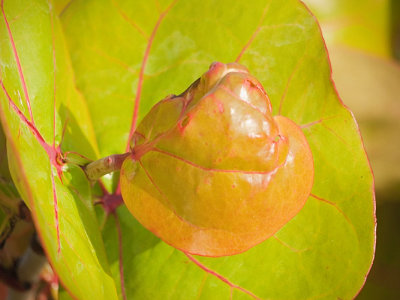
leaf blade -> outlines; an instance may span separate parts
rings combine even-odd
[[[310,197],[303,210],[274,237],[240,255],[223,258],[197,258],[206,266],[261,298],[290,299],[330,298],[334,297],[353,298],[361,287],[373,259],[375,234],[373,179],[356,124],[351,114],[340,101],[332,83],[328,58],[318,25],[312,15],[298,1],[261,1],[248,4],[240,2],[230,3],[230,10],[210,0],[197,3],[178,2],[160,24],[148,57],[141,94],[142,101],[139,113],[140,120],[151,106],[170,92],[180,93],[204,71],[212,61],[230,62],[238,58],[261,81],[271,100],[275,114],[280,112],[302,126],[312,148],[317,173],[313,193],[318,198]],[[136,6],[123,1],[117,4],[126,17],[111,4],[107,7],[89,1],[84,4],[75,3],[66,10],[62,18],[70,49],[74,54],[73,64],[78,75],[78,85],[89,100],[91,110],[108,114],[107,119],[115,118],[118,113],[121,121],[118,126],[97,128],[97,134],[119,135],[117,143],[109,147],[110,137],[102,138],[101,146],[103,153],[109,154],[113,151],[123,151],[129,128],[135,95],[130,88],[137,86],[139,66],[147,44],[142,33],[150,33],[162,8],[170,4],[164,1],[161,8]],[[204,272],[181,253],[161,242],[145,230],[121,207],[118,211],[121,220],[124,258],[125,285],[128,298],[177,299],[181,298],[229,299],[231,292],[228,285],[214,276],[205,276]],[[111,101],[116,94],[123,93],[130,95],[131,103],[124,101],[118,110],[100,109],[101,104]],[[92,48],[102,48],[116,61],[123,62],[126,67],[123,71],[108,62],[104,64]],[[90,26],[78,37],[74,34],[81,23],[96,24],[96,19],[111,19],[106,28]],[[118,248],[109,244],[108,250],[114,276],[118,276]],[[108,220],[103,235],[105,240],[112,240],[113,224]],[[114,74],[125,74],[124,81],[104,71],[113,70]],[[235,289],[232,295],[239,298],[247,296]],[[91,12],[91,19],[84,21],[84,11]],[[105,81],[109,86],[102,91],[98,89]],[[82,49],[76,47],[83,44],[93,45]],[[130,27],[126,19],[133,21],[136,26]],[[359,192],[353,194],[353,182]],[[102,37],[97,36],[96,29],[103,33]],[[114,48],[117,43],[124,53]],[[125,72],[134,69],[134,74]],[[90,61],[90,69],[85,62]]]
[[[116,299],[115,287],[109,272],[109,267],[92,205],[90,186],[81,168],[71,165],[64,169],[59,166],[55,155],[59,153],[57,149],[61,142],[62,133],[59,107],[66,104],[67,93],[76,93],[72,84],[71,74],[65,75],[68,64],[59,26],[49,3],[38,1],[26,3],[2,1],[1,37],[4,42],[1,47],[1,81],[2,89],[0,105],[0,116],[7,139],[9,165],[13,180],[20,194],[30,208],[43,245],[50,262],[71,294],[80,299],[88,295],[102,299]],[[76,150],[95,153],[95,146],[93,138],[86,146]],[[87,127],[87,119],[83,118],[77,128]],[[32,117],[26,101],[30,95]],[[84,135],[90,140],[90,129]],[[33,32],[27,32],[25,28],[30,28]],[[101,285],[101,289],[96,289],[97,284]],[[7,22],[10,26],[7,31]]]

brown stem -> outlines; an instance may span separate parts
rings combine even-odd
[[[40,274],[43,268],[47,263],[47,259],[39,242],[36,235],[32,239],[30,246],[25,252],[18,263],[15,276],[15,280],[18,285],[11,286],[8,293],[7,300],[29,300],[34,299],[35,291],[34,286],[38,283]]]
[[[130,152],[127,153],[111,155],[90,163],[84,166],[83,169],[89,179],[94,181],[98,179],[104,175],[115,171],[120,170],[123,162],[130,154]]]

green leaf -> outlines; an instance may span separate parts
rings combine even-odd
[[[75,298],[116,299],[116,293],[92,203],[90,186],[82,170],[74,165],[60,165],[59,146],[65,151],[75,151],[94,159],[98,154],[95,138],[86,106],[83,97],[78,94],[73,85],[73,75],[63,35],[57,17],[52,9],[52,4],[45,1],[6,1],[1,1],[0,35],[1,87],[0,116],[7,139],[8,160],[12,177],[21,196],[31,210],[36,227],[47,255],[60,280]],[[65,125],[65,135],[61,136]]]
[[[281,114],[301,125],[311,147],[315,164],[315,180],[312,192],[303,210],[273,237],[243,254],[220,258],[189,257],[162,242],[145,229],[130,216],[125,207],[118,208],[118,216],[122,230],[122,255],[123,273],[119,270],[120,253],[116,225],[113,218],[108,219],[103,234],[114,277],[119,280],[122,273],[127,299],[222,299],[255,297],[270,299],[353,298],[361,288],[372,262],[375,242],[375,226],[373,180],[356,123],[351,113],[340,101],[331,80],[331,72],[323,40],[315,19],[300,2],[296,1],[179,1],[134,2],[113,0],[109,1],[73,1],[63,12],[61,16],[75,71],[77,85],[88,101],[90,113],[99,117],[93,122],[102,155],[125,151],[133,114],[134,99],[141,99],[138,120],[142,119],[152,105],[170,93],[179,94],[206,70],[212,61],[232,62],[238,58],[261,81],[271,100],[275,114]]]
[[[126,205],[139,222],[167,243],[187,253],[215,257],[242,253],[272,236],[302,209],[311,192],[314,175],[314,166],[310,148],[300,127],[283,116],[271,117],[271,104],[260,83],[239,63],[224,64],[216,62],[180,96],[166,98],[153,107],[139,125],[133,137],[132,154],[126,158],[121,168],[120,179],[121,194]]]

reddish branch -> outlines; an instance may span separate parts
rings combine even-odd
[[[129,151],[128,153],[111,155],[95,161],[90,163],[83,168],[89,180],[96,180],[106,174],[116,171],[120,169],[124,160],[130,155]]]
[[[40,274],[47,263],[47,259],[39,242],[36,236],[33,236],[30,245],[14,266],[8,270],[0,266],[0,280],[4,281],[9,287],[7,299],[33,299],[37,289],[37,284],[40,279]]]

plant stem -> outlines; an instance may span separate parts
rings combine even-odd
[[[34,299],[35,293],[35,284],[39,281],[39,277],[41,272],[43,268],[47,263],[47,259],[39,242],[36,235],[32,239],[30,246],[21,258],[17,266],[16,275],[17,282],[19,282],[22,288],[10,288],[8,293],[7,300],[27,300]]]
[[[111,155],[90,163],[84,166],[83,169],[89,179],[94,181],[98,179],[104,175],[121,169],[123,161],[132,153],[128,152],[129,153]]]

